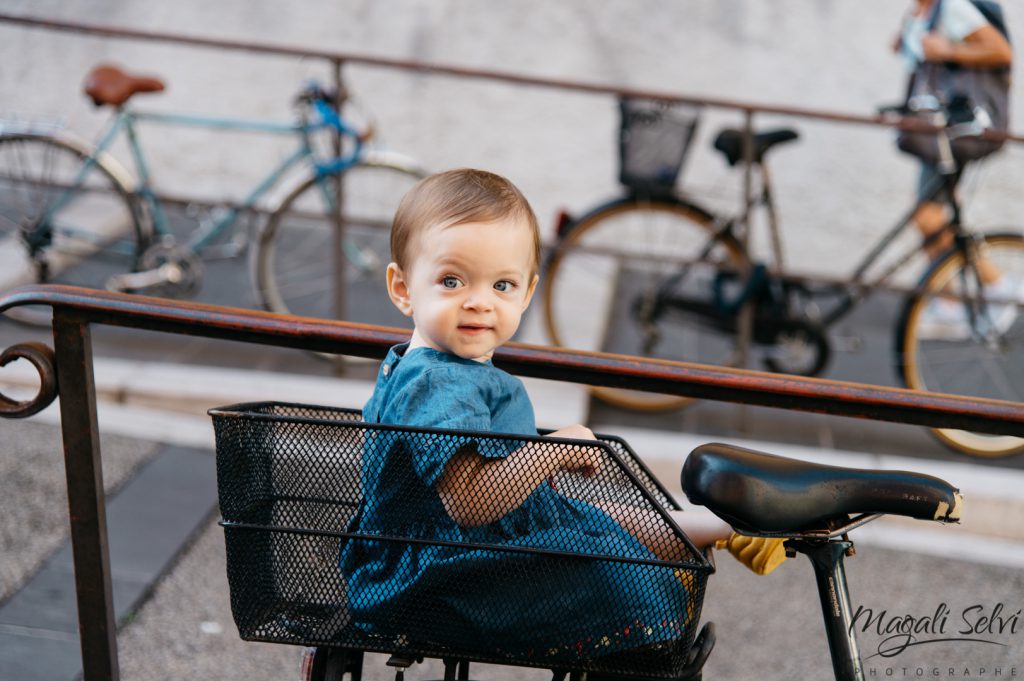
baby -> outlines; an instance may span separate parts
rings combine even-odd
[[[491,365],[493,352],[513,336],[538,284],[540,249],[537,221],[526,199],[510,181],[486,171],[460,169],[433,175],[418,183],[404,198],[394,218],[391,237],[392,262],[386,271],[390,300],[415,323],[410,342],[391,348],[380,369],[374,391],[362,414],[368,423],[537,437],[534,411],[521,381]],[[601,449],[581,446],[541,446],[511,439],[508,448],[474,446],[469,438],[413,447],[390,432],[387,446],[368,449],[364,459],[364,502],[356,531],[487,545],[520,546],[587,553],[682,561],[688,549],[661,522],[646,522],[642,511],[609,503],[588,504],[560,494],[551,481],[564,470],[592,476],[602,467]],[[507,648],[567,632],[568,622],[537,621],[528,604],[550,599],[559,591],[541,577],[498,586],[484,576],[489,562],[514,560],[512,555],[479,551],[470,556],[454,547],[355,540],[346,544],[341,563],[349,584],[349,603],[357,624],[383,634],[388,607],[431,599],[431,607],[443,609],[447,621],[467,622],[467,629],[497,635]],[[623,603],[639,609],[642,621],[666,623],[685,588],[671,570],[654,579],[635,565],[622,562],[596,565],[580,582],[592,588],[574,591],[564,610],[567,619],[585,620],[587,629],[622,628]],[[726,524],[707,513],[674,513],[674,518],[699,548],[721,541],[754,571],[769,572],[785,557],[780,542],[734,536]],[[683,625],[679,623],[609,647],[607,652],[674,639]],[[495,621],[492,591],[498,588],[526,599],[517,613]],[[593,432],[580,424],[554,431],[549,437],[594,440]]]

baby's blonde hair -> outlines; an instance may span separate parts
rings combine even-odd
[[[508,179],[493,173],[477,169],[463,168],[438,173],[423,179],[405,194],[397,210],[392,224],[390,242],[392,259],[403,270],[407,270],[412,258],[410,253],[415,236],[426,228],[437,225],[452,226],[473,222],[490,223],[504,218],[521,219],[529,226],[533,240],[533,264],[531,274],[537,274],[540,264],[540,244],[538,223],[533,210],[524,196]]]

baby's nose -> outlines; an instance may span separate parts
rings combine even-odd
[[[463,304],[464,308],[471,309],[486,310],[493,308],[493,303],[492,296],[489,290],[488,291],[476,290],[470,290]]]

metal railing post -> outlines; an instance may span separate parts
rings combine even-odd
[[[345,272],[347,265],[344,250],[345,234],[343,173],[337,173],[332,179],[335,198],[335,211],[333,217],[332,257],[333,261],[332,271],[335,318],[341,320],[346,319],[347,297]],[[340,113],[346,96],[342,73],[344,60],[332,60],[334,89],[336,94],[336,105]],[[334,135],[334,157],[339,159],[342,155],[343,138],[339,130]]]
[[[108,539],[92,357],[91,333],[88,321],[73,311],[56,307],[54,311],[53,329],[57,383],[60,391],[60,408],[65,464],[83,671],[85,681],[115,681],[119,678],[115,617],[113,603]]]
[[[743,157],[744,169],[742,187],[743,197],[742,230],[739,236],[744,252],[749,253],[749,247],[753,201],[753,177],[754,155],[753,127],[754,109],[744,109]],[[748,296],[739,312],[737,322],[736,366],[745,369],[748,365],[753,336],[756,292],[753,296]],[[746,433],[749,429],[749,411],[745,405],[738,405],[739,430]],[[753,263],[748,261],[745,275],[750,278],[753,274]]]
[[[743,155],[744,167],[742,189],[743,197],[742,230],[738,237],[745,252],[749,253],[749,247],[753,200],[753,172],[754,160],[753,125],[754,109],[745,109],[744,116]],[[737,343],[738,367],[746,368],[750,350],[753,330],[754,302],[753,297],[748,297],[739,313]],[[748,268],[746,275],[751,276],[753,263],[747,263]]]

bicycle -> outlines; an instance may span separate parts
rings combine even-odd
[[[774,267],[752,261],[741,236],[742,216],[718,215],[673,186],[698,117],[697,111],[670,111],[664,104],[648,103],[637,112],[631,99],[622,101],[621,178],[627,192],[574,219],[564,215],[558,227],[558,240],[548,256],[542,299],[546,326],[553,344],[572,348],[723,365],[739,365],[738,335],[745,309],[752,308],[751,341],[769,371],[815,376],[826,367],[831,349],[826,331],[908,264],[919,249],[903,252],[873,276],[868,273],[912,219],[912,209],[871,247],[847,280],[819,281],[787,275],[782,266],[779,226],[766,157],[770,150],[798,138],[797,131],[787,128],[757,132],[752,137],[751,162],[761,187],[748,206],[766,212]],[[952,247],[931,264],[913,289],[890,287],[906,295],[894,328],[894,364],[900,380],[908,388],[1024,402],[1024,318],[1017,313],[1024,299],[1024,289],[1014,297],[993,295],[980,284],[979,263],[989,262],[1024,288],[1024,240],[1019,231],[975,235],[961,222],[961,206],[952,191]],[[933,199],[954,185],[963,169],[954,160],[948,143],[958,135],[979,133],[979,123],[943,110],[936,102],[914,102],[943,131],[938,135],[945,154],[942,172],[924,191],[922,201]],[[941,429],[932,430],[943,443],[966,454],[995,457],[1024,452],[1024,438]],[[596,397],[623,408],[657,410],[683,406],[688,399],[596,387]],[[930,305],[963,303],[959,335],[925,334],[921,323]],[[731,167],[743,163],[745,132],[726,128],[713,141]],[[582,314],[577,301],[584,299],[595,302]],[[647,142],[653,148],[634,150],[630,146]],[[669,160],[657,158],[659,151],[667,151]],[[668,120],[668,134],[657,126]],[[643,124],[654,128],[646,139]]]
[[[262,402],[211,409],[217,440],[218,492],[227,549],[227,569],[233,616],[242,639],[305,646],[302,678],[308,681],[361,681],[366,652],[386,653],[399,681],[411,666],[428,658],[443,661],[445,681],[468,680],[470,664],[479,662],[551,670],[553,681],[697,681],[715,643],[713,622],[699,626],[706,581],[715,570],[711,553],[698,551],[667,513],[680,505],[621,438],[598,435],[598,442],[365,424],[358,411],[309,405]],[[591,449],[603,462],[595,477],[562,471],[555,480],[557,492],[586,503],[614,502],[631,509],[630,518],[679,539],[683,554],[675,560],[643,558],[600,547],[554,550],[526,543],[490,544],[454,533],[442,540],[423,537],[415,522],[385,530],[353,530],[353,518],[361,512],[363,455],[372,449],[393,447],[397,439],[439,447],[470,443],[482,451],[523,447]],[[848,533],[887,514],[943,523],[959,523],[962,501],[958,490],[940,478],[910,472],[856,469],[814,464],[723,444],[705,444],[689,454],[681,472],[682,489],[691,502],[708,508],[743,534],[786,538],[787,555],[806,554],[813,565],[835,677],[839,681],[864,680],[844,566],[845,557],[855,555]],[[605,622],[604,613],[593,612],[586,623],[567,622],[561,610],[572,607],[573,598],[526,599],[514,585],[537,580],[558,585],[557,594],[585,588],[599,567],[628,566],[645,586],[667,572],[678,585],[665,610],[672,618],[653,626],[671,634],[664,644],[614,651],[605,641],[616,634],[629,640],[630,630],[594,634],[593,622]],[[368,625],[350,604],[339,556],[352,544],[373,550],[387,544],[433,546],[447,551],[453,564],[489,553],[496,558],[473,572],[474,583],[488,586],[474,601],[449,569],[413,597],[400,598],[386,579],[375,584],[362,599],[387,604]],[[512,642],[504,621],[522,607],[556,624],[543,631],[517,631]],[[484,618],[501,636],[453,615],[449,600],[485,607],[491,614]],[[424,487],[392,501],[410,517],[437,494]],[[650,630],[652,623],[632,622],[633,628]],[[579,630],[594,636],[580,639]]]
[[[342,99],[313,82],[305,85],[295,98],[297,119],[289,123],[139,111],[128,104],[137,94],[163,91],[164,84],[160,79],[130,75],[113,66],[97,66],[87,77],[84,90],[97,106],[112,108],[112,117],[93,146],[59,126],[38,122],[0,121],[0,257],[8,286],[35,281],[167,296],[187,296],[196,292],[202,281],[204,259],[240,257],[247,251],[251,254],[251,276],[258,299],[267,310],[278,313],[351,320],[352,296],[338,293],[348,281],[378,275],[389,260],[388,233],[391,218],[403,193],[425,174],[409,157],[367,145],[375,130],[371,123],[360,129],[338,109]],[[137,122],[292,136],[297,146],[236,204],[225,206],[203,217],[183,242],[172,234],[164,198],[156,194],[136,129]],[[255,215],[278,190],[284,198],[269,207],[269,214],[252,249],[244,216]],[[136,178],[108,152],[112,145],[123,137],[134,161]],[[23,321],[49,324],[48,312],[31,311],[18,317]]]

